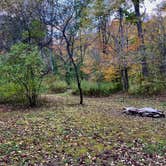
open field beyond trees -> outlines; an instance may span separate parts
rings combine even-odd
[[[163,111],[166,110],[166,102],[165,97],[147,98],[138,98],[126,96],[121,94],[117,94],[106,98],[85,98],[85,104],[82,106],[78,105],[78,98],[65,94],[66,95],[49,95],[43,96],[46,102],[44,106],[31,109],[16,108],[0,105],[0,165],[4,166],[27,165],[48,165],[52,166],[69,165],[95,165],[99,166],[106,165],[106,166],[113,165],[159,165],[163,166],[166,165],[166,119],[157,119],[127,116],[122,114],[122,108],[125,106],[131,106],[142,107],[150,106],[159,109]]]

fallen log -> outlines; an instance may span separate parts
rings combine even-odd
[[[123,113],[127,114],[128,115],[136,115],[144,117],[160,118],[165,118],[165,114],[162,112],[158,110],[148,107],[140,108],[141,109],[134,107],[124,107],[123,109]]]

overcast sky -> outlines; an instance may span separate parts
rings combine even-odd
[[[152,0],[144,0],[144,5],[146,9],[146,14],[151,15],[151,14],[155,14],[155,11],[154,10],[157,6],[159,4],[162,2],[166,2],[166,0],[153,0],[153,2],[150,1]],[[145,10],[144,8],[141,9],[143,13]],[[4,12],[0,12],[0,15],[4,14],[2,13]],[[130,2],[132,1],[130,0],[129,0]]]
[[[153,2],[152,2],[149,0],[145,0],[144,3],[146,8],[146,12],[148,15],[151,14],[155,14],[155,11],[154,10],[157,6],[159,4],[162,2],[166,2],[166,0],[156,0]],[[145,10],[143,9],[142,9],[143,11]]]

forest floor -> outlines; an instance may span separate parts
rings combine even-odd
[[[117,166],[128,165],[139,166],[143,165],[160,166],[166,165],[166,118],[160,119],[145,118],[123,115],[122,112],[122,108],[127,106],[144,107],[152,107],[166,112],[166,97],[164,96],[152,98],[138,98],[120,94],[115,95],[105,98],[85,98],[85,104],[81,106],[77,104],[79,99],[78,97],[63,94],[61,95],[47,95],[43,97],[47,102],[41,107],[33,109],[14,108],[2,105],[0,107],[0,165],[5,166],[13,166],[17,165],[22,166],[43,166],[62,166],[60,165],[69,166],[86,166],[109,166],[113,165]]]

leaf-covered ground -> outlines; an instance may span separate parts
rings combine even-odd
[[[119,95],[114,95],[108,98],[86,98],[84,107],[77,105],[78,101],[77,97],[59,95],[59,96],[50,95],[45,97],[48,102],[42,107],[34,109],[13,109],[12,107],[0,106],[0,165],[5,166],[29,166],[33,165],[40,166],[59,166],[63,165],[68,166],[85,166],[83,165],[91,166],[107,166],[111,165],[120,166],[125,165],[142,166],[140,165],[162,166],[166,165],[166,119],[158,119],[135,117],[123,115],[121,114],[123,106],[135,106],[139,107],[150,106],[154,108],[157,108],[163,111],[166,110],[166,102],[165,97],[161,98],[155,98],[147,99],[137,98]]]

